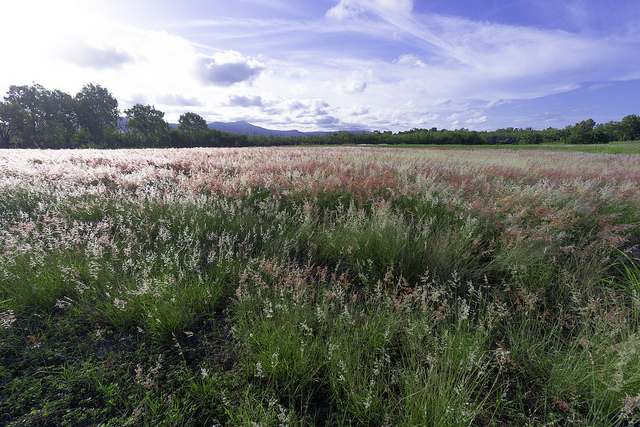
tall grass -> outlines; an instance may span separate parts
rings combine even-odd
[[[146,151],[4,151],[0,157],[0,419],[2,425],[252,425],[551,425],[555,424],[624,425],[637,421],[640,404],[637,273],[640,238],[640,162],[628,156],[493,151],[493,152],[328,148],[150,150]]]

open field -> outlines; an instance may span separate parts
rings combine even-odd
[[[536,425],[631,425],[640,420],[640,156],[532,151],[324,147],[87,151],[0,151],[0,425],[177,425],[387,425],[489,426]]]
[[[578,145],[564,144],[550,144],[530,145],[526,147],[520,146],[511,147],[511,149],[516,150],[528,149],[561,152],[580,152],[606,154],[640,154],[640,141],[613,141],[606,144],[582,144]]]
[[[437,149],[452,148],[470,150],[495,150],[528,151],[532,150],[537,151],[566,152],[576,152],[602,154],[640,154],[640,141],[615,141],[605,144],[530,144],[522,145],[518,144],[508,145],[420,145],[400,145],[397,147],[406,148],[433,148]]]

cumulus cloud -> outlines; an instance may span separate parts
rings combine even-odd
[[[326,115],[329,113],[326,109],[330,106],[328,103],[321,99],[313,99],[310,103],[309,108],[308,110],[310,114],[321,116],[322,115]]]
[[[173,106],[203,106],[204,104],[199,100],[195,97],[187,97],[183,95],[175,94],[166,94],[164,95],[160,95],[156,97],[157,102],[161,104]]]
[[[453,128],[458,128],[461,126],[466,128],[469,127],[473,128],[480,124],[488,122],[488,117],[482,114],[482,110],[469,109],[471,110],[462,111],[449,115],[446,119],[449,123],[448,127]]]
[[[286,99],[282,98],[268,103],[270,108],[263,110],[272,115],[284,115],[290,118],[294,117],[295,119],[308,118],[312,118],[321,117],[329,115],[328,108],[331,106],[323,100],[318,98],[314,99]]]
[[[466,120],[465,123],[468,125],[475,126],[479,124],[484,123],[488,121],[488,117],[485,115],[478,117],[473,117]]]
[[[315,120],[315,123],[320,126],[324,126],[333,125],[338,123],[341,121],[337,118],[329,115],[326,115]]]
[[[105,47],[103,48],[82,44],[69,48],[66,54],[66,59],[70,62],[78,66],[86,68],[91,68],[100,70],[109,69],[117,69],[126,64],[134,61],[134,57],[124,50],[112,47]]]
[[[258,76],[264,70],[265,66],[257,60],[241,56],[240,52],[232,51],[227,51],[214,54],[213,56],[200,56],[197,62],[197,74],[203,83],[210,85],[228,87],[240,82],[249,82]]]
[[[350,73],[350,75],[328,80],[323,83],[323,87],[329,88],[334,92],[340,95],[353,95],[362,93],[368,88],[368,80],[371,80],[374,76],[372,70],[367,70],[365,71],[354,71]]]
[[[352,2],[344,1],[341,1],[335,6],[327,11],[326,16],[328,18],[340,21],[348,19],[356,18],[361,15],[364,11],[363,9],[354,5],[348,4]]]
[[[228,105],[234,106],[247,107],[261,107],[266,106],[261,96],[230,96],[228,101]]]
[[[426,68],[426,64],[419,58],[416,56],[412,54],[402,54],[395,62],[401,65],[407,65],[416,67],[421,68]]]
[[[364,92],[367,87],[367,83],[361,80],[355,79],[351,79],[346,82],[342,84],[340,88],[342,93],[351,95]]]
[[[361,105],[352,105],[350,106],[343,109],[343,110],[346,115],[355,116],[359,116],[364,115],[369,113],[369,108],[365,107]]]
[[[306,110],[310,107],[299,100],[288,100],[285,104],[285,109],[291,111],[302,110]]]
[[[147,104],[149,103],[149,99],[147,95],[143,93],[134,93],[124,102],[125,106],[132,106],[136,104]]]

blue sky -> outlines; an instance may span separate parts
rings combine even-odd
[[[167,121],[176,122],[180,114],[192,110],[210,122],[243,120],[272,129],[326,130],[359,129],[398,131],[419,128],[492,130],[503,127],[561,128],[591,117],[599,123],[622,119],[626,114],[640,114],[640,3],[636,0],[312,0],[158,0],[152,1],[132,0],[20,0],[4,6],[0,36],[4,42],[3,65],[0,69],[0,92],[5,93],[10,84],[41,84],[48,89],[62,89],[74,95],[86,83],[100,84],[110,90],[119,101],[121,111],[136,103],[150,104],[165,112]]]

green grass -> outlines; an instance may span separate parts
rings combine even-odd
[[[310,196],[280,197],[265,189],[243,199],[209,195],[205,198],[163,201],[125,196],[58,200],[41,193],[35,203],[28,193],[0,193],[3,226],[0,283],[0,425],[98,425],[442,425],[622,425],[639,419],[640,343],[638,332],[638,260],[599,244],[598,232],[606,221],[585,219],[574,234],[543,244],[528,236],[509,237],[492,227],[493,221],[445,204],[405,196],[361,202],[348,193],[322,195],[309,204]],[[639,217],[630,211],[610,221],[637,222]]]
[[[564,152],[578,152],[608,154],[640,154],[640,141],[613,141],[607,144],[533,144],[495,145],[458,145],[454,144],[448,145],[427,144],[423,145],[405,144],[394,145],[388,147],[407,148],[429,148],[452,149],[487,150],[501,149],[515,151],[530,150],[541,151]]]

